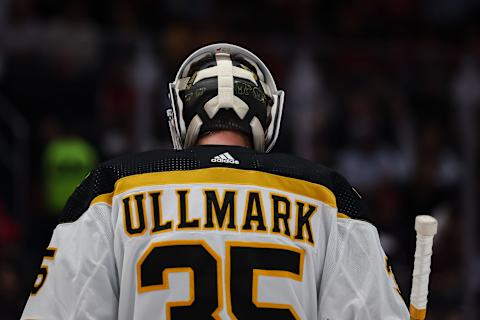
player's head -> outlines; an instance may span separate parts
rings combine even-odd
[[[278,136],[282,114],[284,95],[283,91],[277,89],[270,72],[261,60],[248,50],[231,44],[220,43],[206,46],[194,52],[183,62],[173,82],[169,84],[171,107],[167,112],[172,138],[175,149],[183,149],[195,145],[199,137],[206,133],[221,130],[232,130],[240,132],[249,136],[255,150],[268,153],[274,145]]]

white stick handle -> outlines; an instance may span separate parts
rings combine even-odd
[[[433,241],[433,238],[437,231],[437,220],[431,216],[425,215],[416,216],[415,224],[416,236],[416,244],[413,275],[412,282],[412,287],[410,299],[410,313],[411,319],[417,320],[421,320],[425,319],[427,302],[429,277],[431,269],[430,270]]]

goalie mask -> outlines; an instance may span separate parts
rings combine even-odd
[[[188,57],[181,66],[173,83],[169,84],[169,93],[171,108],[167,110],[167,114],[173,143],[175,149],[181,149],[193,146],[201,135],[212,131],[223,130],[234,130],[250,136],[254,149],[261,152],[267,152],[271,150],[278,137],[283,106],[284,92],[277,89],[274,81],[269,71],[261,60],[252,53],[245,49],[231,44],[212,44],[198,50]]]

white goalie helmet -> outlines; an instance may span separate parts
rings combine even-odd
[[[181,149],[193,146],[201,135],[215,130],[234,130],[247,134],[251,139],[255,150],[261,152],[269,152],[273,147],[278,137],[284,101],[284,92],[277,89],[271,74],[263,62],[256,55],[245,49],[231,44],[219,43],[206,46],[194,52],[183,62],[173,82],[169,84],[169,95],[171,106],[167,111],[168,118],[174,149]]]

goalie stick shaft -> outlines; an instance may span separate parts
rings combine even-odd
[[[437,222],[435,218],[426,215],[416,216],[415,225],[416,235],[416,243],[413,275],[412,278],[412,287],[410,299],[410,316],[412,320],[424,320],[426,315],[426,311],[428,291],[428,287],[430,271],[433,242],[433,238],[437,231]]]

